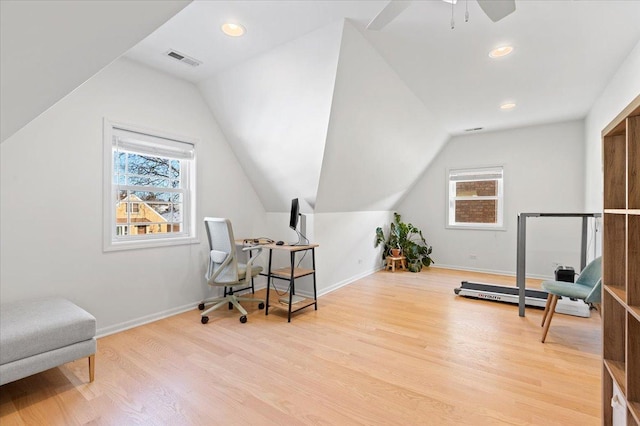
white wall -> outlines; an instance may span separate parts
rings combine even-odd
[[[316,241],[320,246],[317,251],[318,285],[318,291],[322,294],[329,292],[358,279],[375,272],[382,267],[381,253],[383,249],[374,247],[375,239],[375,228],[387,225],[391,222],[393,215],[390,211],[369,211],[367,212],[323,213],[314,215]]]
[[[310,212],[315,204],[331,105],[342,28],[341,23],[336,23],[279,46],[245,62],[217,74],[200,84],[200,88],[246,172],[256,188],[267,210],[273,212],[287,212],[291,198],[300,198],[302,212]]]
[[[523,212],[583,212],[584,123],[580,120],[562,123],[453,137],[446,145],[408,195],[400,204],[397,211],[403,215],[403,220],[421,228],[428,243],[433,245],[433,258],[438,266],[512,274],[516,272],[517,214]],[[504,164],[505,231],[446,229],[446,168],[461,168]],[[553,276],[554,262],[579,268],[580,236],[580,219],[528,219],[527,247],[527,276]]]
[[[382,57],[349,21],[345,21],[326,144],[315,213],[321,213],[390,210],[406,193],[447,140],[447,134],[432,114]]]
[[[586,166],[585,171],[585,196],[586,208],[595,211],[600,211],[603,207],[603,181],[602,158],[602,142],[601,135],[602,131],[635,97],[640,96],[640,42],[638,42],[625,61],[617,71],[603,92],[594,103],[585,121]]]
[[[264,209],[196,87],[125,59],[120,58],[0,145],[1,161],[1,187],[0,230],[2,235],[0,257],[0,297],[3,303],[25,298],[53,295],[67,297],[96,316],[100,333],[108,332],[192,307],[209,291],[203,277],[208,248],[202,221],[203,216],[222,216],[232,218],[236,235],[252,235],[264,227]],[[199,244],[104,253],[102,249],[102,179],[103,151],[102,129],[104,117],[117,121],[197,139],[197,217]]]

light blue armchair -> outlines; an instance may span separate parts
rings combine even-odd
[[[541,340],[544,344],[559,296],[584,300],[584,303],[599,304],[601,300],[602,257],[598,257],[586,266],[579,276],[575,283],[558,281],[542,281],[541,287],[549,293],[542,321],[543,332]]]

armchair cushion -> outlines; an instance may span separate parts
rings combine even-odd
[[[565,282],[559,281],[543,281],[541,285],[543,289],[550,293],[565,297],[580,299],[585,299],[589,295],[592,290],[592,286],[587,286],[576,283]]]

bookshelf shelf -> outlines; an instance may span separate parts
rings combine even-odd
[[[640,127],[640,96],[639,96],[607,126],[602,132],[604,184],[603,271],[602,280],[603,284],[602,303],[603,345],[603,425],[612,425],[614,414],[611,405],[614,383],[619,387],[626,404],[627,425],[640,425],[640,213]]]

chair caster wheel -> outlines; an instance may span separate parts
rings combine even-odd
[[[198,306],[198,309],[201,311],[205,309],[205,305],[204,303],[200,303]]]
[[[203,324],[207,324],[209,320],[209,317],[208,316],[205,316],[201,317],[201,323]]]
[[[246,315],[242,315],[240,318],[240,322],[242,323],[246,323],[247,322],[247,318]]]
[[[258,306],[259,309],[261,310],[265,308],[265,304],[262,302],[260,302]]]
[[[230,301],[228,304],[228,309],[231,310],[233,309],[233,305]]]

